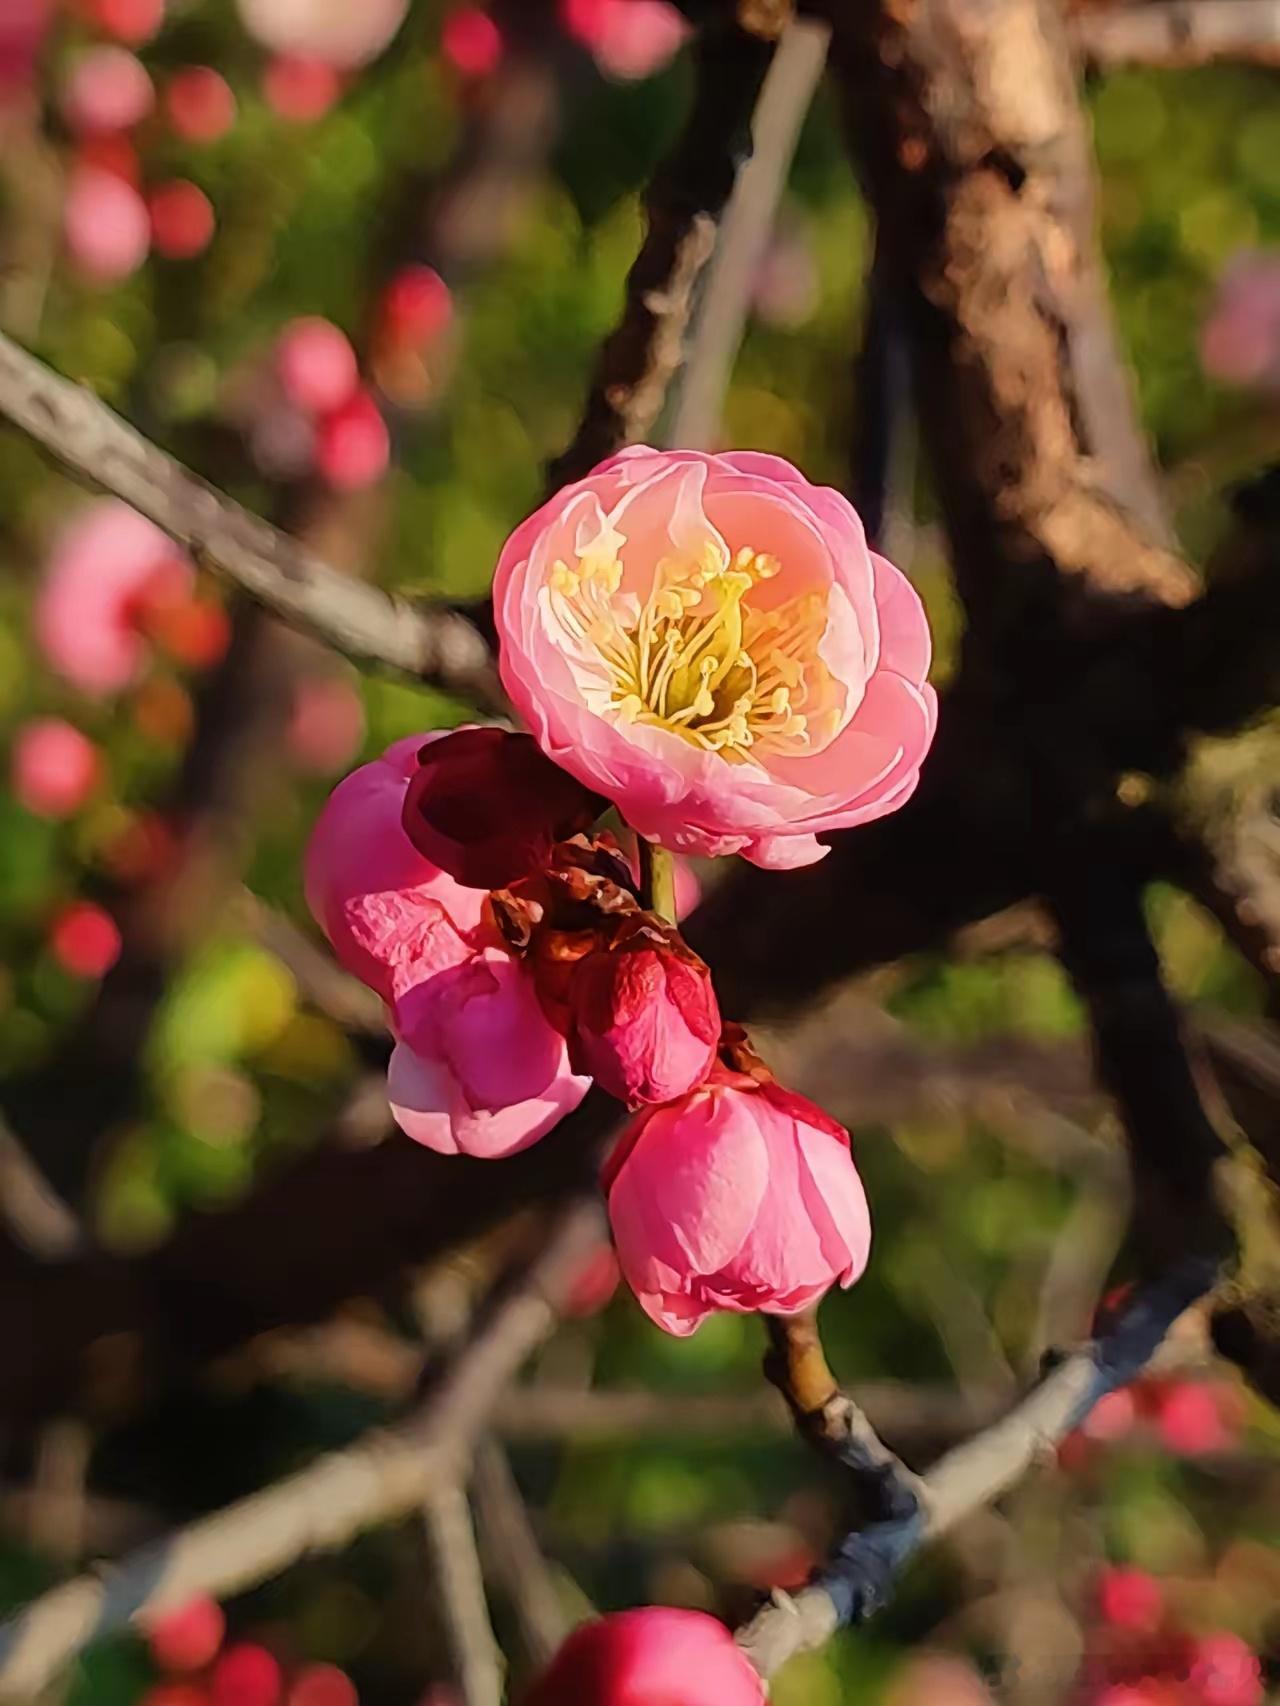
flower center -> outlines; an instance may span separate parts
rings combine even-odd
[[[710,541],[700,559],[666,557],[657,564],[650,593],[643,603],[621,592],[623,565],[610,550],[589,549],[569,564],[557,559],[549,577],[550,602],[555,615],[589,662],[599,705],[622,721],[662,726],[732,761],[741,762],[763,749],[799,757],[817,734],[829,739],[840,719],[840,693],[818,650],[827,622],[826,592],[806,592],[771,609],[752,608],[752,590],[779,574],[778,558],[745,545],[723,563]]]

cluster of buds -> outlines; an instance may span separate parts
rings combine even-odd
[[[514,1153],[541,1138],[596,1083],[635,1113],[606,1168],[606,1185],[621,1269],[647,1313],[670,1332],[687,1335],[714,1309],[794,1311],[810,1304],[834,1282],[850,1284],[866,1264],[870,1224],[847,1133],[806,1099],[780,1087],[737,1028],[723,1025],[708,965],[686,945],[675,923],[645,906],[619,842],[594,826],[608,803],[547,759],[531,738],[489,726],[404,740],[339,785],[316,826],[307,856],[307,888],[313,911],[345,964],[384,998],[396,1043],[389,1070],[389,1096],[396,1119],[409,1136],[439,1151],[494,1158]]]
[[[748,451],[720,455],[631,447],[554,496],[515,531],[500,554],[493,588],[502,681],[530,734],[477,727],[400,743],[337,788],[313,834],[307,865],[308,900],[341,959],[385,999],[396,1044],[388,1075],[394,1115],[408,1135],[443,1152],[502,1157],[535,1142],[596,1083],[634,1112],[604,1173],[620,1268],[645,1309],[667,1331],[687,1335],[713,1310],[797,1312],[864,1271],[870,1243],[869,1213],[846,1130],[805,1098],[780,1086],[737,1028],[723,1025],[708,968],[637,886],[616,842],[596,826],[611,805],[637,834],[662,848],[711,857],[733,852],[780,871],[824,858],[829,835],[892,812],[914,791],[936,721],[928,629],[919,599],[897,568],[871,550],[849,503],[778,458]]]

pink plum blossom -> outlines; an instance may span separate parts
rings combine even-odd
[[[226,1628],[225,1617],[218,1602],[206,1595],[196,1598],[174,1611],[167,1613],[147,1626],[147,1642],[154,1662],[162,1669],[175,1672],[199,1671],[212,1661],[222,1645]]]
[[[813,863],[828,851],[818,836],[882,817],[909,799],[934,732],[937,699],[926,680],[931,644],[921,603],[904,575],[868,548],[856,512],[835,490],[811,486],[787,461],[760,453],[661,452],[635,446],[555,496],[516,530],[501,553],[494,588],[503,684],[548,757],[615,802],[637,832],[676,850],[709,856],[739,852],[765,867],[784,868]]]
[[[342,963],[388,1002],[397,1042],[389,1068],[388,1093],[396,1120],[411,1138],[439,1151],[493,1157],[512,1153],[536,1141],[583,1098],[590,1080],[571,1071],[565,1038],[545,1017],[531,975],[508,952],[484,914],[484,892],[460,885],[417,852],[401,827],[407,788],[428,734],[404,738],[338,785],[316,823],[305,856],[307,902]]]
[[[109,499],[94,503],[61,534],[52,551],[36,601],[34,619],[36,639],[52,667],[88,694],[105,695],[119,691],[137,679],[148,648],[139,624],[148,597],[186,595],[194,582],[194,571],[189,561],[160,529],[119,500]]]
[[[204,250],[212,239],[216,222],[213,207],[205,193],[193,182],[183,179],[174,179],[156,186],[149,194],[148,201],[153,245],[159,254],[170,260],[190,259]]]
[[[293,123],[311,123],[322,117],[341,95],[343,84],[339,72],[324,60],[302,55],[279,55],[271,60],[264,72],[262,84],[264,98],[280,116]]]
[[[105,976],[118,959],[122,944],[119,928],[112,917],[101,907],[91,902],[74,902],[63,909],[54,921],[49,940],[53,956],[65,971],[78,978],[95,980]]]
[[[478,78],[491,74],[500,62],[503,51],[503,38],[497,25],[489,14],[479,7],[469,6],[452,11],[444,21],[441,38],[441,50],[444,57],[464,76]]]
[[[63,232],[68,254],[81,273],[97,284],[113,284],[135,272],[146,258],[150,246],[151,224],[145,202],[133,187],[117,175],[90,164],[80,164],[72,171],[63,208]]]
[[[280,0],[237,0],[239,12],[246,29],[257,41],[275,53],[319,60],[341,69],[355,68],[370,62],[385,50],[399,29],[407,11],[408,0]]]
[[[136,47],[149,40],[158,32],[164,21],[166,0],[86,0],[86,10],[94,23],[105,33]]]
[[[1265,1691],[1259,1659],[1246,1642],[1232,1632],[1220,1631],[1201,1637],[1195,1644],[1188,1680],[1195,1699],[1203,1706],[1261,1706]]]
[[[833,1284],[852,1285],[867,1265],[871,1233],[868,1207],[845,1129],[801,1095],[718,1065],[704,1085],[683,1099],[642,1112],[625,1132],[605,1171],[609,1212],[622,1271],[645,1312],[667,1332],[686,1337],[716,1310],[792,1314],[815,1303]]]
[[[52,18],[52,0],[6,0],[0,11],[0,105],[9,97],[26,89],[33,80],[37,61]]]
[[[215,1663],[208,1685],[209,1706],[278,1706],[283,1686],[283,1676],[279,1662],[267,1648],[255,1642],[241,1642],[226,1649]]]
[[[520,1706],[678,1706],[765,1706],[764,1683],[721,1623],[701,1612],[662,1607],[645,1607],[608,1616],[582,1626],[567,1639],[547,1669],[524,1698]]]
[[[138,58],[126,48],[115,44],[100,44],[83,53],[74,63],[61,93],[60,104],[63,115],[71,129],[82,134],[109,133],[131,129],[147,116],[154,102],[154,89],[150,76]]]
[[[61,718],[45,717],[27,723],[16,733],[11,756],[11,778],[14,795],[26,809],[38,816],[53,819],[67,818],[79,809],[100,780],[102,767],[98,749],[78,728]]]

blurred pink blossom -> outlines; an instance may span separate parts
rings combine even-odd
[[[110,133],[131,129],[150,113],[154,102],[154,89],[151,78],[137,56],[121,45],[103,43],[87,50],[75,60],[60,95],[61,111],[71,129],[83,134]]]
[[[156,186],[148,196],[153,245],[159,254],[170,260],[183,260],[193,258],[207,247],[214,234],[216,222],[213,207],[206,194],[194,183],[185,179],[174,179]]]
[[[134,272],[145,261],[151,242],[151,222],[145,202],[133,187],[121,178],[97,167],[81,165],[72,170],[63,210],[63,232],[69,256],[80,271],[96,284],[116,283]]]
[[[1280,390],[1280,250],[1242,252],[1225,268],[1219,280],[1215,298],[1201,330],[1200,351],[1203,368],[1212,378],[1238,385]]]
[[[820,283],[812,248],[803,229],[798,226],[788,226],[775,231],[761,258],[753,282],[752,300],[756,315],[764,324],[785,330],[796,329],[811,318],[819,301]]]
[[[286,1695],[285,1706],[359,1706],[358,1694],[354,1685],[345,1671],[332,1664],[321,1663],[304,1666],[291,1681]]]
[[[330,64],[317,58],[294,54],[276,56],[268,64],[263,75],[263,94],[268,103],[281,117],[295,123],[311,123],[322,117],[339,98],[343,85],[339,72]]]
[[[36,638],[51,666],[87,693],[106,696],[134,682],[142,667],[147,649],[138,621],[148,593],[162,592],[168,597],[188,595],[194,580],[193,567],[168,537],[120,500],[106,499],[93,504],[65,529],[53,547],[36,601],[34,619]]]
[[[280,1665],[271,1652],[258,1643],[242,1642],[225,1650],[216,1663],[209,1681],[209,1706],[278,1706],[282,1691],[283,1679]]]
[[[358,689],[348,678],[334,676],[313,678],[301,681],[295,689],[293,706],[286,732],[286,742],[290,756],[300,769],[318,775],[332,775],[349,764],[359,749],[364,735],[364,708]]]
[[[49,940],[51,952],[61,967],[72,976],[88,980],[104,977],[118,959],[121,947],[120,932],[115,922],[105,910],[91,902],[76,902],[63,909],[54,921]]]
[[[561,0],[560,14],[565,30],[589,49],[603,73],[620,80],[639,80],[653,75],[669,63],[690,33],[690,26],[675,6],[664,0]]]
[[[500,63],[503,51],[503,40],[500,30],[490,15],[480,7],[468,6],[453,11],[446,17],[441,34],[441,51],[445,59],[464,76],[478,78],[491,74]]]
[[[218,71],[208,66],[189,66],[175,73],[167,85],[164,96],[165,110],[171,127],[178,136],[192,143],[211,143],[225,135],[234,125],[237,110],[235,96],[228,82]]]
[[[288,399],[299,408],[311,413],[322,413],[340,408],[355,393],[359,376],[356,355],[346,335],[329,320],[317,316],[296,318],[286,326],[276,345],[275,362],[277,373]]]
[[[101,757],[96,746],[77,728],[62,718],[45,717],[30,721],[17,730],[11,755],[11,784],[15,796],[30,813],[50,819],[66,818],[77,811],[97,785],[102,775]]]
[[[376,58],[388,46],[402,24],[409,0],[236,0],[245,27],[256,40],[275,53],[319,60],[341,69],[357,68]]]
[[[200,1670],[211,1662],[221,1647],[226,1627],[225,1617],[218,1602],[203,1594],[175,1611],[169,1612],[147,1625],[146,1636],[153,1661],[162,1669],[180,1672]]]
[[[1118,1628],[1147,1632],[1154,1631],[1160,1624],[1164,1609],[1163,1593],[1157,1580],[1148,1572],[1137,1568],[1116,1566],[1103,1570],[1097,1585],[1098,1607],[1102,1620]]]
[[[447,285],[433,267],[415,264],[403,267],[391,279],[383,295],[379,311],[382,333],[391,343],[420,348],[434,340],[450,322],[453,312],[452,296]]]
[[[1195,1644],[1189,1676],[1189,1684],[1200,1706],[1261,1706],[1265,1693],[1259,1659],[1247,1643],[1233,1633],[1224,1631],[1203,1636]]]
[[[144,43],[157,34],[165,19],[165,0],[86,0],[86,9],[93,22],[105,33],[134,46]]]
[[[319,418],[316,435],[315,462],[317,470],[330,485],[338,490],[358,490],[375,483],[387,470],[390,454],[390,437],[386,423],[372,396],[362,388],[340,406]]]
[[[52,0],[6,0],[0,11],[0,104],[8,97],[29,87],[35,77],[37,61],[52,19]]]

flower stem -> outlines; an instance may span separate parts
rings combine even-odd
[[[672,923],[676,923],[675,856],[667,849],[642,837],[638,837],[641,902],[647,908]]]

